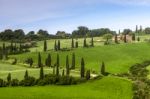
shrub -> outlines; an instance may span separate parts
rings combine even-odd
[[[21,81],[20,81],[19,85],[24,86],[32,86],[36,84],[36,79],[34,77],[30,77],[29,75],[29,77]]]
[[[12,79],[11,84],[11,86],[18,86],[19,84],[19,80],[17,79]]]

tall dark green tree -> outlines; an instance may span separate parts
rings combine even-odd
[[[70,73],[69,66],[69,59],[67,54],[66,59],[66,74],[68,77]]]
[[[105,73],[105,64],[106,63],[102,62],[101,69],[101,74],[104,75],[105,75],[106,71]]]
[[[60,40],[58,40],[58,44],[57,47],[58,45],[58,50],[60,50],[61,49]]]
[[[83,57],[81,60],[81,69],[80,74],[81,78],[84,78],[85,74],[85,65]]]
[[[77,49],[78,47],[78,41],[76,41],[75,46]]]
[[[21,42],[20,41],[19,51],[22,52],[23,50]]]
[[[44,40],[44,49],[43,47],[45,53],[47,50],[47,42],[48,41]]]
[[[126,33],[124,36],[124,43],[127,43]]]
[[[72,67],[70,68],[75,69],[75,53],[72,53]]]
[[[31,68],[33,64],[33,59],[31,58],[29,58],[29,64]]]
[[[62,75],[63,77],[65,74],[65,70],[63,68]]]
[[[40,79],[43,79],[44,77],[44,73],[43,66],[41,66],[40,69]]]
[[[41,55],[39,51],[38,56],[38,67],[41,67],[42,65],[41,59]]]
[[[58,77],[59,73],[59,54],[57,54],[57,58],[56,65],[56,74]]]
[[[49,66],[50,68],[51,64],[51,54],[48,54],[48,57],[46,59],[46,66]]]
[[[56,52],[58,48],[56,40],[55,39],[54,49]]]
[[[87,70],[86,73],[86,79],[89,80],[91,76],[90,74],[90,70]]]
[[[7,80],[9,84],[11,81],[11,73],[9,73],[7,77]]]
[[[135,41],[136,37],[135,39],[135,33],[133,33],[132,36],[132,41]]]
[[[84,40],[83,47],[87,47],[86,40],[86,38],[84,38]]]
[[[116,33],[115,38],[115,42],[117,45],[118,41],[118,38]]]
[[[25,72],[24,79],[28,79],[29,78],[28,71],[27,69]]]
[[[91,41],[91,46],[94,47],[94,41],[92,36]]]
[[[72,40],[71,47],[74,48],[74,39],[72,37]]]
[[[13,53],[13,41],[11,41],[10,48],[10,52]]]

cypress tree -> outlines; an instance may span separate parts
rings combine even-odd
[[[24,77],[24,79],[28,79],[29,75],[28,76],[28,71],[26,70]]]
[[[57,49],[57,44],[55,39],[54,50],[57,51],[58,47]]]
[[[77,45],[75,45],[77,49],[78,47],[78,42],[77,40],[75,44]]]
[[[91,46],[94,47],[94,41],[92,36],[91,41]]]
[[[43,67],[42,65],[40,68],[40,79],[43,79],[44,78],[44,74]]]
[[[67,54],[66,59],[66,74],[68,77],[70,72],[69,69],[69,59]]]
[[[43,47],[45,53],[47,50],[47,42],[48,41],[44,40],[44,49]]]
[[[87,70],[86,73],[86,79],[89,80],[91,76],[90,74],[90,70]]]
[[[104,75],[105,75],[105,66],[104,62],[102,62],[101,69],[101,74]]]
[[[74,39],[72,37],[72,40],[71,47],[74,48]]]
[[[48,56],[46,60],[46,66],[49,66],[50,68],[51,64],[51,55],[49,53]]]
[[[42,65],[41,60],[41,56],[39,51],[38,56],[38,67],[41,67]]]
[[[56,63],[53,67],[53,75],[55,75],[55,73]]]
[[[60,44],[60,40],[58,40],[58,50],[60,50],[61,49]]]
[[[4,59],[3,58],[3,54],[1,50],[0,51],[0,60]]]
[[[87,47],[86,40],[86,38],[84,38],[84,40],[83,47]]]
[[[85,66],[83,65],[85,65],[83,57],[81,60],[81,68],[80,75],[81,73],[81,78],[84,78],[85,70]]]
[[[22,52],[22,45],[20,41],[19,51]]]
[[[72,53],[72,69],[75,69],[75,53]]]
[[[6,59],[6,50],[5,43],[3,43],[3,47],[2,51],[3,49],[3,54],[5,57]]]
[[[10,52],[13,53],[13,41],[11,41],[10,48]]]
[[[127,43],[126,33],[124,36],[124,43]]]
[[[63,77],[65,74],[65,70],[63,68],[62,75]]]
[[[59,73],[59,55],[57,53],[57,57],[56,66],[56,74],[58,77]]]
[[[118,42],[117,33],[115,36],[115,42],[117,45]]]
[[[138,25],[136,25],[136,33],[138,33]]]
[[[140,37],[138,35],[137,41],[139,42],[140,41]]]
[[[32,67],[33,63],[33,59],[31,57],[29,60],[30,67]]]
[[[9,73],[7,77],[7,80],[9,84],[11,81],[11,73]]]
[[[135,34],[133,32],[132,36],[132,40],[135,41]]]

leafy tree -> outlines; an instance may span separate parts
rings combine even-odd
[[[105,66],[104,62],[102,62],[101,69],[101,74],[104,75],[105,75],[106,71],[105,73]]]
[[[83,57],[81,60],[81,73],[80,71],[81,75],[81,78],[84,78],[85,70],[85,65]]]
[[[87,70],[86,73],[86,79],[89,80],[91,76],[90,75],[90,70]]]
[[[75,69],[75,53],[72,53],[72,69]]]
[[[148,28],[145,28],[145,32],[146,34],[150,34],[150,27],[146,27]]]
[[[69,67],[69,63],[68,54],[66,57],[66,75],[69,76],[70,72]]]
[[[103,35],[103,38],[107,40],[105,41],[108,42],[110,38],[111,40],[112,38],[112,34],[107,34]]]
[[[57,58],[56,67],[56,74],[58,77],[59,73],[59,54],[57,54]]]
[[[74,48],[74,39],[72,37],[72,40],[71,47]]]
[[[40,69],[40,79],[44,79],[44,75],[43,66],[41,66]]]
[[[42,65],[40,52],[38,54],[38,67],[41,67]]]
[[[24,79],[28,79],[29,75],[28,76],[28,71],[26,70],[24,77]]]
[[[74,30],[72,33],[73,36],[77,36],[81,37],[86,36],[89,31],[90,30],[86,27],[84,26],[80,26],[79,25],[78,30]]]
[[[33,63],[33,59],[31,57],[29,60],[30,67],[32,67]]]
[[[44,52],[48,51],[47,50],[47,42],[48,41],[44,40]]]
[[[125,35],[132,33],[132,30],[128,29],[124,29],[123,34],[127,34]]]

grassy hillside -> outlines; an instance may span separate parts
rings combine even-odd
[[[22,87],[8,88],[10,87],[4,88],[0,88],[0,98],[3,99],[131,99],[132,97],[132,91],[131,87],[132,85],[130,81],[114,77],[106,77],[100,80],[92,81],[82,84],[78,85],[66,86],[53,86],[35,87]]]
[[[60,57],[60,63],[61,67],[64,67],[65,65],[65,59],[66,55],[69,55],[70,61],[70,65],[71,63],[71,56],[74,51],[76,55],[76,66],[79,67],[80,65],[80,61],[81,57],[84,57],[86,65],[86,68],[94,70],[98,72],[100,67],[101,62],[104,61],[106,65],[106,70],[111,73],[118,73],[127,72],[130,66],[135,63],[140,62],[141,62],[150,58],[150,51],[149,53],[150,48],[150,44],[148,43],[133,43],[129,44],[125,44],[113,45],[103,46],[99,46],[92,48],[81,48],[75,49],[71,51],[63,52],[54,52],[56,51],[41,52],[43,64],[48,53],[50,53],[52,57],[52,63],[53,65],[56,61],[56,54],[59,53]],[[12,58],[16,57],[18,60],[18,62],[22,64],[26,58],[31,57],[34,59],[34,65],[38,64],[37,63],[37,60],[38,52],[30,52],[32,53],[28,53],[17,55],[12,55],[11,58]]]

